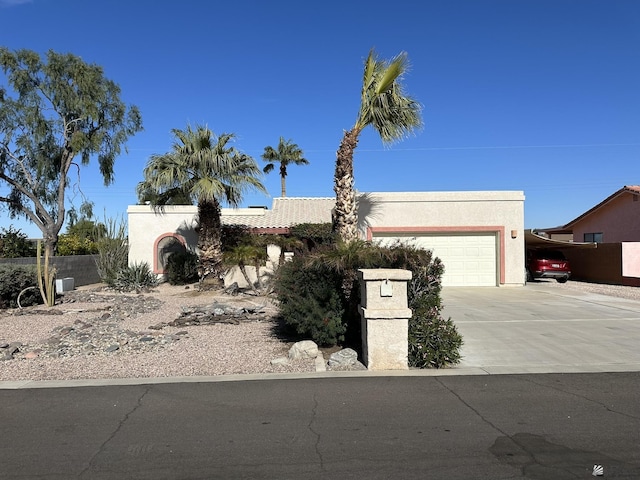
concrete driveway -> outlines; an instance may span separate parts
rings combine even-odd
[[[452,318],[463,336],[462,361],[455,369],[459,373],[558,373],[640,371],[640,301],[636,301],[558,288],[556,282],[534,282],[522,287],[505,288],[485,287],[443,287],[443,316]]]

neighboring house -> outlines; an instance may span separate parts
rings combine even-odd
[[[358,198],[359,228],[363,239],[385,242],[400,240],[413,243],[431,250],[446,265],[442,284],[454,286],[459,285],[488,286],[524,285],[524,194],[520,191],[497,191],[493,192],[393,192],[360,194]],[[196,249],[195,216],[198,208],[194,206],[180,206],[166,207],[164,214],[156,214],[150,206],[137,205],[128,207],[128,217],[130,250],[129,263],[147,261],[156,273],[163,274],[167,255],[175,248]],[[274,199],[271,211],[265,207],[222,210],[222,224],[245,225],[257,233],[287,234],[291,226],[302,223],[331,223],[331,211],[335,202],[335,198],[303,198],[287,197]]]
[[[573,242],[590,242],[598,244],[596,249],[569,249],[563,250],[572,264],[572,278],[587,281],[627,285],[640,285],[640,186],[632,185],[623,187],[564,226],[538,230],[552,239],[566,239]]]
[[[537,230],[548,234],[550,238],[578,242],[613,243],[622,242],[640,242],[640,186],[625,186],[562,227]]]

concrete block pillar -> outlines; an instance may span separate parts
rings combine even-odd
[[[363,361],[369,370],[408,370],[408,322],[413,312],[408,308],[407,289],[407,282],[411,279],[412,273],[406,270],[396,269],[359,269],[358,273],[361,289],[361,304],[359,308],[361,317]]]

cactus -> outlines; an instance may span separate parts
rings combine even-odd
[[[50,307],[55,305],[55,284],[56,270],[54,266],[50,268],[49,255],[48,251],[45,248],[44,259],[44,265],[42,265],[42,242],[38,239],[37,246],[37,258],[36,256],[38,286],[44,303]]]

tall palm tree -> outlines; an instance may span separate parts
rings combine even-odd
[[[189,126],[184,130],[172,129],[175,140],[169,153],[152,155],[144,171],[144,180],[137,185],[138,196],[147,195],[155,208],[161,211],[163,207],[182,195],[191,198],[198,206],[198,241],[199,257],[198,272],[201,286],[221,286],[224,272],[222,242],[221,203],[226,203],[233,207],[238,207],[246,190],[253,189],[267,193],[259,178],[261,172],[253,158],[228,145],[235,135],[226,133],[217,136],[205,126],[198,126],[194,129]]]
[[[371,124],[378,132],[384,144],[389,144],[404,137],[422,125],[420,104],[412,98],[404,94],[401,79],[408,68],[407,54],[403,52],[390,61],[379,60],[372,49],[365,63],[360,109],[355,125],[349,130],[345,132],[336,155],[336,165],[334,183],[334,190],[336,194],[336,204],[334,212],[334,230],[343,242],[350,243],[358,238],[357,223],[357,211],[354,186],[353,157],[362,130]]]
[[[286,184],[287,168],[289,164],[302,165],[308,165],[309,161],[303,157],[303,152],[298,145],[289,140],[285,141],[283,137],[280,138],[277,150],[270,146],[265,147],[262,157],[264,161],[268,162],[263,171],[268,174],[275,169],[275,163],[280,163],[281,193],[281,197],[286,197]]]

